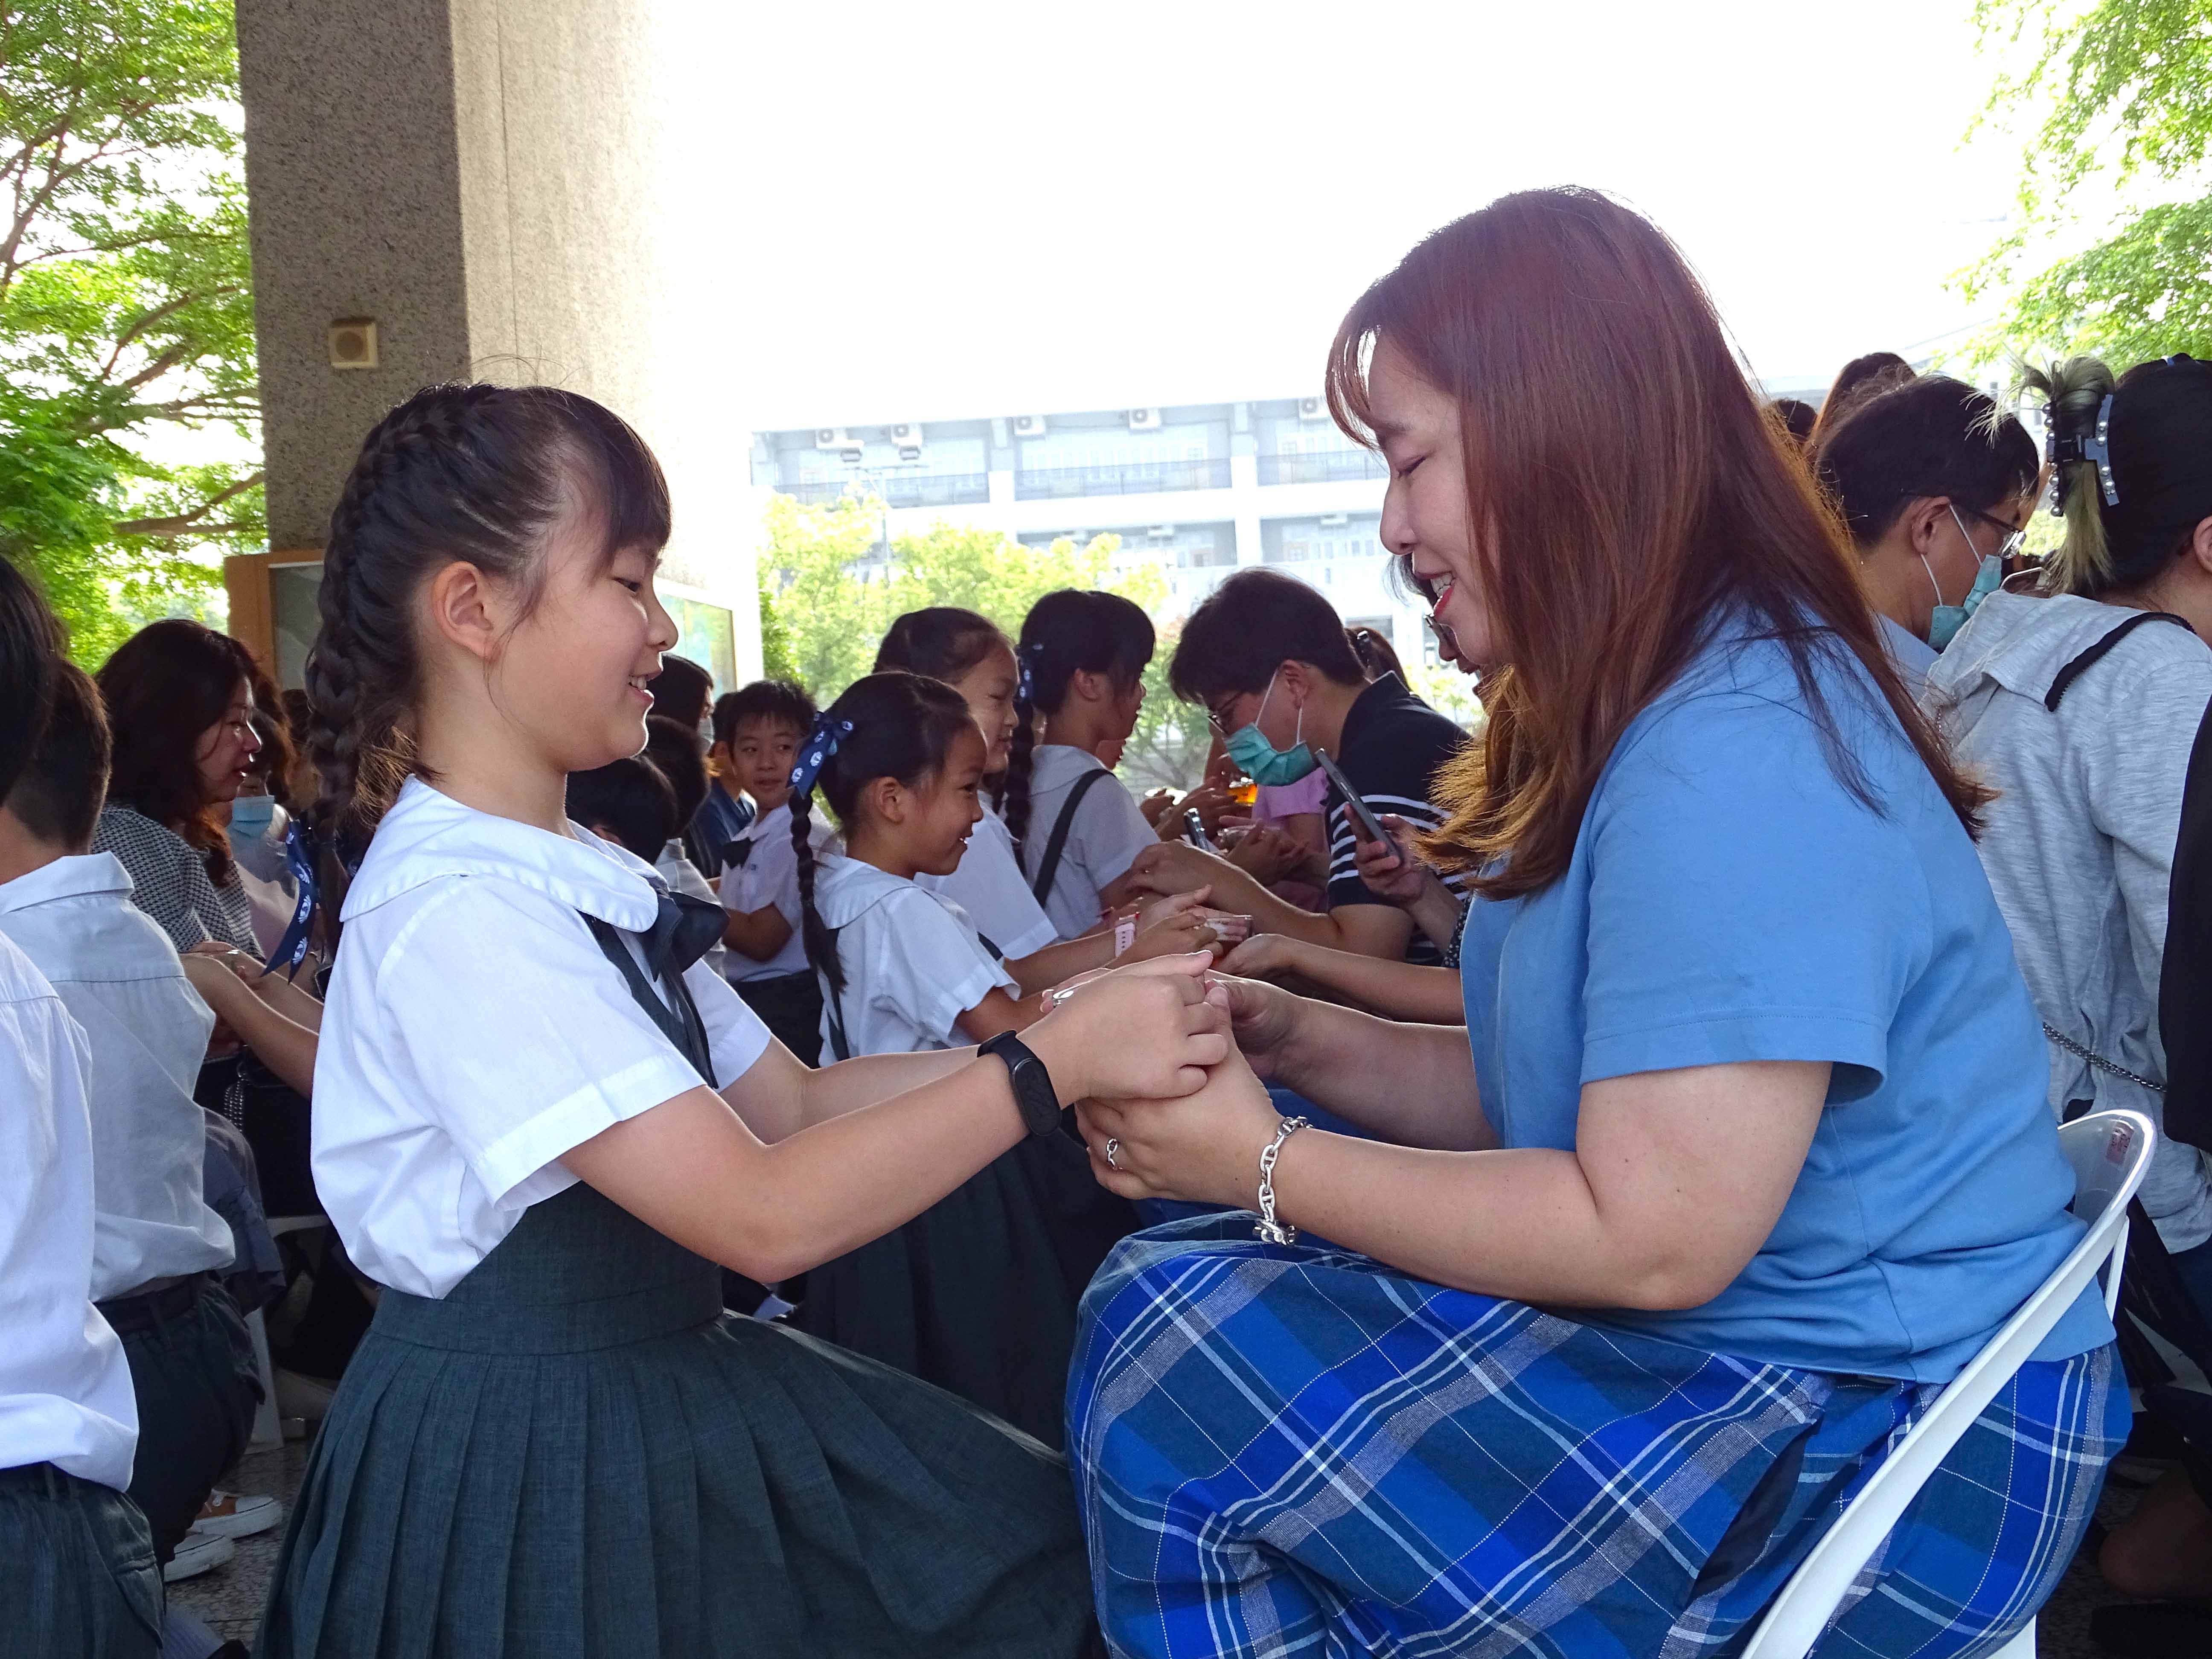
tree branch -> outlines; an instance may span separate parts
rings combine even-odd
[[[116,522],[112,527],[117,535],[155,538],[174,538],[192,533],[211,535],[233,532],[248,527],[240,524],[206,525],[200,523],[209,514],[229,501],[263,483],[265,474],[258,471],[217,492],[197,507],[187,513]]]

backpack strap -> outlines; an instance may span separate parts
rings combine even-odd
[[[1103,766],[1085,774],[1076,781],[1054,821],[1036,875],[1031,881],[1032,892],[1041,907],[1044,904],[1054,884],[1072,829],[1075,812],[1088,790],[1109,774]]]
[[[2055,713],[2066,690],[2084,672],[2111,651],[2134,629],[2148,623],[2163,622],[2179,625],[2194,633],[2190,623],[2177,615],[2161,612],[2141,612],[2122,622],[2063,665],[2055,678],[2045,698],[2046,710]]]

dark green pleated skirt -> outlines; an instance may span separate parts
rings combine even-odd
[[[268,1656],[564,1659],[568,1656],[1031,1656],[1075,1655],[1096,1639],[1069,1474],[1058,1455],[949,1395],[797,1333],[720,1313],[718,1272],[580,1184],[532,1208],[499,1248],[441,1302],[386,1291],[317,1439],[273,1586],[258,1651]]]
[[[793,1322],[811,1334],[951,1390],[1056,1449],[1061,1444],[1068,1372],[1080,1297],[1115,1244],[1139,1224],[1133,1206],[1097,1186],[1082,1147],[1064,1135],[1027,1139],[908,1224],[811,1272]]]

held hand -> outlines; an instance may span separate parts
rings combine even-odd
[[[1139,912],[1138,933],[1121,961],[1127,964],[1169,956],[1179,956],[1212,948],[1217,940],[1202,906],[1211,890],[1206,886],[1155,902]]]
[[[1261,1079],[1275,1079],[1285,1051],[1294,1038],[1306,1003],[1301,999],[1272,984],[1223,972],[1209,975],[1208,999],[1228,1017],[1232,1036],[1251,1068]],[[1271,936],[1262,934],[1247,941],[1237,954],[1261,945]]]
[[[1091,1153],[1091,1170],[1102,1186],[1126,1199],[1168,1198],[1251,1208],[1256,1202],[1259,1155],[1275,1133],[1280,1117],[1256,1076],[1234,1054],[1211,1071],[1203,1089],[1174,1099],[1088,1100],[1077,1106],[1078,1121]],[[1114,1144],[1111,1166],[1105,1158],[1110,1139]]]
[[[1300,971],[1303,942],[1279,933],[1263,933],[1249,936],[1231,951],[1221,965],[1221,974],[1248,979],[1268,979],[1283,973]]]
[[[1163,957],[1086,976],[1079,987],[1056,992],[1054,1010],[1024,1033],[1024,1040],[1042,1059],[1063,1101],[1090,1096],[1171,1097],[1195,1091],[1203,1085],[1206,1068],[1218,1065],[1231,1053],[1227,1013],[1210,999],[1204,977],[1210,954]]]
[[[1415,902],[1425,890],[1427,867],[1400,850],[1411,841],[1411,830],[1405,820],[1395,815],[1383,815],[1380,820],[1394,839],[1389,842],[1376,842],[1359,838],[1357,819],[1352,820],[1357,872],[1370,890],[1401,906]]]
[[[1230,860],[1263,884],[1270,884],[1283,878],[1302,859],[1303,848],[1273,823],[1258,823],[1245,832],[1228,854]]]

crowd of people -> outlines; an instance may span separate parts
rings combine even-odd
[[[1182,624],[1167,679],[1212,739],[1201,779],[1139,797],[1117,775],[1158,641],[1142,609],[1107,592],[1052,592],[1017,618],[939,606],[897,617],[866,676],[823,698],[775,679],[727,689],[683,657],[653,584],[672,506],[646,442],[591,399],[549,387],[432,386],[376,425],[334,509],[305,688],[282,691],[236,640],[180,618],[147,626],[87,677],[34,588],[0,568],[0,1626],[28,1654],[209,1656],[221,1645],[163,1595],[281,1517],[276,1497],[227,1489],[266,1388],[246,1322],[265,1323],[280,1411],[316,1435],[258,1639],[265,1655],[1545,1653],[1728,1654],[1869,1476],[2081,1238],[2060,1122],[2122,1107],[2159,1126],[2117,1324],[2087,1290],[1943,1462],[1830,1627],[1834,1650],[1978,1652],[2029,1618],[2087,1540],[2118,1590],[2100,1639],[2147,1654],[2212,1616],[2212,1431],[2174,1368],[2212,1364],[2212,364],[2064,360],[2027,374],[2045,442],[1986,392],[1880,352],[1849,364],[1819,409],[1759,400],[1694,278],[1659,231],[1602,196],[1565,190],[1507,198],[1423,240],[1346,316],[1328,362],[1330,408],[1389,468],[1380,538],[1484,711],[1469,732],[1416,696],[1389,641],[1273,568],[1230,575]],[[2127,1522],[2090,1539],[2106,1468],[2129,1443],[2165,1462]],[[2056,545],[2025,550],[2046,501]]]

